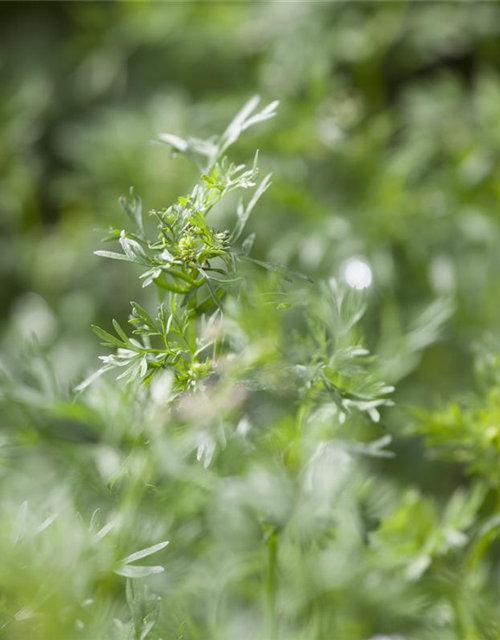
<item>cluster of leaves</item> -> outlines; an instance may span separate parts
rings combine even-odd
[[[106,240],[118,240],[124,253],[97,250],[96,255],[141,265],[146,270],[140,275],[144,288],[152,284],[171,293],[168,311],[164,304],[159,309],[155,319],[138,303],[132,302],[133,313],[130,322],[138,339],[128,337],[117,321],[113,321],[116,337],[98,327],[93,327],[106,346],[119,347],[117,354],[103,358],[105,365],[98,374],[114,367],[125,367],[124,377],[131,379],[137,376],[147,382],[159,368],[175,371],[176,386],[182,390],[196,387],[197,380],[206,376],[212,371],[212,364],[206,353],[211,344],[201,341],[191,327],[200,316],[222,308],[221,302],[229,288],[236,286],[241,279],[237,274],[237,263],[248,256],[254,236],[250,236],[238,245],[246,223],[259,199],[270,185],[270,174],[258,183],[258,152],[250,169],[230,162],[225,152],[245,130],[274,116],[278,102],[274,102],[255,114],[260,98],[254,97],[243,107],[220,137],[208,140],[184,139],[171,134],[161,134],[160,140],[192,160],[204,171],[199,182],[188,196],[178,198],[175,204],[160,211],[152,210],[151,214],[158,222],[158,237],[153,241],[145,238],[141,199],[131,190],[130,199],[119,199],[134,225],[134,232],[111,228]],[[237,222],[232,232],[214,230],[205,220],[216,205],[234,191],[253,188],[254,192],[246,206],[241,198],[237,204]],[[262,262],[268,269],[273,266]]]
[[[250,171],[243,165],[235,166],[224,153],[247,128],[275,116],[277,100],[253,116],[260,99],[254,96],[243,108],[220,137],[204,140],[161,134],[160,139],[193,161],[204,173],[190,195],[179,198],[173,206],[151,213],[159,222],[157,239],[151,242],[145,238],[141,200],[131,189],[131,200],[121,199],[121,203],[135,226],[135,233],[111,228],[106,240],[119,240],[123,253],[97,250],[96,255],[139,264],[147,269],[139,276],[145,287],[153,283],[162,291],[168,290],[168,302],[160,304],[155,319],[138,303],[132,302],[132,313],[129,321],[137,338],[128,336],[117,321],[113,320],[116,337],[98,326],[93,328],[105,346],[116,348],[116,353],[101,357],[105,365],[77,388],[81,391],[103,373],[117,367],[126,370],[117,377],[149,383],[157,372],[167,371],[173,374],[173,399],[183,393],[205,388],[204,381],[211,375],[220,375],[221,362],[235,355],[245,363],[237,375],[247,377],[252,370],[275,359],[282,369],[293,368],[295,373],[294,393],[301,397],[304,406],[343,424],[350,413],[365,413],[376,423],[381,418],[377,407],[391,405],[386,396],[395,389],[379,380],[369,369],[369,352],[353,334],[366,309],[361,297],[333,279],[321,289],[321,294],[312,301],[308,292],[295,293],[294,305],[301,307],[307,299],[308,309],[304,311],[306,337],[301,348],[298,337],[293,343],[269,335],[270,330],[267,317],[257,336],[254,326],[244,342],[252,353],[258,352],[258,343],[269,341],[263,356],[242,358],[242,330],[245,325],[244,314],[255,324],[254,297],[267,295],[266,307],[288,310],[293,296],[282,290],[283,279],[293,277],[308,280],[306,276],[251,258],[249,254],[254,235],[248,236],[239,248],[238,243],[251,212],[271,182],[269,174],[257,186],[257,153]],[[233,232],[216,230],[207,225],[206,217],[220,200],[236,189],[256,188],[246,207],[240,197],[236,205],[237,221]],[[239,265],[242,259],[263,267],[278,275],[274,285],[266,294],[254,290]],[[223,305],[229,291],[233,300],[243,300],[243,309],[228,323],[225,319]],[[238,285],[243,282],[249,288],[245,294]],[[275,331],[284,331],[279,321]],[[231,335],[236,326],[239,336]]]
[[[498,458],[500,450],[500,410],[499,365],[498,346],[494,340],[490,339],[479,346],[476,361],[476,367],[478,390],[459,400],[453,401],[440,408],[432,410],[415,409],[416,422],[413,428],[415,432],[423,436],[431,452],[437,457],[456,462],[465,467],[468,473],[479,477],[492,487],[498,488],[500,484],[500,471],[498,467]]]

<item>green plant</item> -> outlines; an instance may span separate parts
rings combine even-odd
[[[419,411],[418,429],[432,450],[445,455],[478,477],[441,497],[394,479],[392,435],[386,425],[395,389],[383,379],[402,381],[415,367],[422,350],[435,342],[451,305],[438,299],[405,330],[397,326],[376,356],[367,349],[363,323],[371,296],[348,286],[340,276],[315,284],[304,275],[251,256],[253,236],[241,237],[248,217],[270,184],[269,175],[259,182],[256,154],[251,168],[232,164],[225,153],[244,130],[275,115],[276,102],[254,115],[258,100],[252,98],[220,137],[202,140],[163,134],[161,141],[193,161],[202,176],[194,189],[170,207],[150,212],[158,226],[156,238],[150,240],[140,198],[133,192],[121,202],[133,225],[132,231],[111,228],[105,240],[118,242],[123,252],[97,251],[98,255],[141,267],[142,287],[160,297],[156,313],[133,301],[128,333],[114,320],[115,335],[97,326],[93,330],[112,353],[102,357],[103,366],[72,393],[60,380],[40,347],[32,343],[23,355],[17,376],[1,372],[0,404],[5,420],[0,447],[0,635],[7,639],[164,640],[324,640],[332,638],[364,640],[382,633],[411,640],[496,640],[500,623],[489,589],[496,584],[494,546],[498,533],[498,474],[495,468],[498,366],[495,348],[486,347],[478,366],[484,386],[468,406],[452,405],[442,412]],[[220,202],[237,213],[233,232],[209,226]],[[252,192],[246,204],[231,195],[240,189]],[[117,372],[117,381],[101,374]]]
[[[473,361],[469,346],[500,326],[500,310],[495,293],[500,275],[498,192],[500,5],[493,3],[143,3],[53,3],[26,10],[21,3],[3,1],[0,25],[0,167],[0,640],[132,639],[289,640],[498,640],[499,537],[498,342],[491,340]],[[231,277],[207,269],[220,309],[201,273],[173,264],[143,290],[133,282],[162,250],[155,227],[166,205],[189,193],[193,176],[209,187],[210,140],[199,155],[176,136],[147,148],[150,131],[217,131],[252,91],[276,94],[285,104],[279,118],[249,130],[225,154],[251,165],[257,147],[263,172],[256,185],[225,195],[205,218],[211,233],[233,231],[239,194],[248,202],[269,169],[274,183],[257,204],[245,232],[257,234],[247,257],[207,259]],[[96,259],[93,229],[106,221],[116,242],[98,248],[122,253],[119,236],[139,243],[148,265]],[[143,198],[143,229],[121,220],[115,197],[131,184]],[[372,284],[362,293],[344,287],[344,266],[358,256],[372,271]],[[99,351],[119,363],[76,395],[71,390],[94,365]],[[202,250],[202,236],[190,235],[172,246],[172,258],[187,262]],[[160,335],[162,308],[168,320],[175,304],[178,323],[169,334],[170,356],[162,336],[133,334],[139,327]],[[267,270],[247,258],[285,265],[314,277],[315,285],[269,265]],[[103,348],[88,329],[91,322],[105,328],[116,342]],[[168,540],[169,546],[126,566],[123,560]],[[195,372],[184,336],[202,346]],[[191,294],[166,290],[160,284],[186,291],[192,284],[174,273],[176,269],[200,283]],[[193,159],[171,161],[165,145]],[[126,200],[132,216],[140,203],[133,194]],[[228,251],[243,254],[244,234]],[[136,310],[127,325],[130,298],[141,304]],[[115,332],[109,319],[117,318],[125,339]],[[366,314],[345,331],[352,318],[366,307]]]
[[[175,204],[160,211],[150,211],[158,223],[158,237],[154,240],[147,239],[144,230],[141,199],[131,190],[130,199],[121,198],[120,202],[134,224],[134,232],[111,228],[107,240],[118,240],[124,253],[97,250],[96,255],[141,265],[145,270],[141,275],[144,287],[153,284],[161,290],[171,292],[167,305],[161,304],[154,319],[139,303],[132,302],[132,317],[130,321],[138,338],[128,338],[118,323],[113,321],[117,336],[113,336],[99,327],[93,327],[105,346],[118,347],[117,354],[103,358],[105,364],[98,374],[114,367],[125,367],[125,373],[121,375],[130,379],[137,376],[147,382],[160,368],[174,372],[176,390],[196,389],[199,381],[212,373],[214,363],[208,354],[210,348],[215,348],[214,341],[207,341],[195,330],[200,316],[213,323],[228,289],[242,281],[237,272],[237,264],[242,260],[252,260],[248,255],[254,237],[249,236],[238,246],[246,223],[259,199],[270,185],[270,174],[258,183],[257,152],[251,168],[231,163],[225,153],[247,128],[273,117],[278,103],[274,101],[258,113],[254,113],[260,99],[253,97],[236,116],[221,136],[207,140],[191,138],[186,140],[171,134],[162,134],[159,139],[177,152],[186,155],[204,174],[188,196],[180,196]],[[241,198],[237,205],[237,222],[232,232],[215,230],[207,224],[207,218],[217,204],[233,192],[242,189],[256,189],[246,206]],[[273,266],[261,263],[269,269]]]
[[[158,237],[153,242],[146,239],[141,212],[141,201],[132,190],[130,200],[120,200],[135,226],[133,233],[111,228],[106,240],[118,240],[124,253],[97,251],[97,255],[141,265],[143,286],[155,285],[164,297],[155,317],[134,301],[130,320],[133,336],[129,338],[118,322],[113,321],[116,336],[94,326],[104,345],[116,349],[116,353],[102,358],[105,365],[78,388],[82,392],[104,372],[117,368],[136,397],[142,381],[149,389],[149,403],[169,406],[167,417],[154,414],[160,425],[140,428],[147,440],[141,439],[153,470],[160,462],[153,463],[152,438],[161,451],[167,438],[180,460],[194,458],[186,467],[191,475],[200,463],[201,482],[215,499],[226,483],[233,484],[238,497],[225,516],[230,531],[240,518],[252,532],[245,552],[255,577],[262,575],[266,637],[276,638],[288,630],[308,627],[307,618],[280,614],[286,554],[298,554],[297,545],[323,545],[335,537],[337,499],[355,501],[360,488],[351,476],[354,460],[359,456],[386,457],[390,437],[368,427],[380,420],[380,409],[391,404],[386,396],[394,389],[378,379],[373,358],[362,344],[359,324],[365,309],[362,292],[354,291],[333,279],[320,287],[298,284],[307,277],[249,256],[253,235],[239,243],[247,219],[270,183],[270,175],[258,183],[257,153],[251,169],[232,164],[224,153],[246,128],[274,116],[275,102],[253,116],[258,100],[253,98],[234,119],[222,136],[205,141],[162,134],[161,140],[190,158],[203,173],[190,195],[179,198],[173,206],[151,213],[158,223]],[[237,220],[234,231],[218,231],[207,225],[207,216],[221,200],[237,189],[255,189],[248,203],[236,202]],[[172,441],[162,426],[171,421],[181,424]],[[268,495],[258,485],[276,484],[285,493]],[[239,586],[229,574],[219,596]],[[206,623],[216,636],[214,624],[228,624],[228,620]],[[194,554],[200,567],[211,560]],[[298,574],[290,574],[288,582],[300,579]],[[320,627],[330,624],[320,614]],[[158,477],[150,481],[161,491]],[[218,548],[217,534],[211,544]],[[249,606],[258,604],[250,597]]]

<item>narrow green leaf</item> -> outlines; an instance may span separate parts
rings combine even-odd
[[[243,254],[239,254],[239,257],[256,264],[270,271],[281,272],[286,275],[290,275],[307,281],[311,283],[314,281],[310,277],[300,272],[295,271],[282,266],[252,258]]]
[[[160,133],[158,137],[160,141],[170,146],[179,153],[183,153],[187,151],[189,146],[186,140],[176,135],[172,134],[164,133]]]
[[[166,547],[169,543],[169,541],[164,541],[157,544],[147,548],[141,550],[131,554],[125,558],[121,562],[124,564],[128,564],[149,556],[154,554]]]
[[[102,367],[83,380],[80,384],[75,387],[75,392],[79,393],[84,390],[105,373],[113,368],[113,364],[107,364]]]
[[[124,565],[114,570],[114,573],[121,576],[134,579],[135,578],[140,578],[147,577],[151,575],[161,573],[164,571],[164,567],[160,566],[144,566],[128,565]]]
[[[144,264],[136,259],[123,254],[109,251],[99,250],[94,252],[95,255],[112,259],[138,263],[139,264]]]
[[[140,197],[135,194],[133,187],[130,187],[130,199],[123,197],[119,197],[119,202],[131,219],[139,233],[141,237],[144,236],[144,232],[142,216],[142,201]]]
[[[123,342],[97,325],[90,325],[95,334],[100,338],[106,343],[118,347],[123,347]]]
[[[136,302],[132,301],[131,304],[132,308],[140,319],[153,330],[157,330],[156,323],[150,315],[141,305]]]
[[[114,319],[113,318],[112,323],[114,328],[118,335],[122,338],[123,342],[127,345],[131,342],[130,341],[127,335],[121,327],[119,323]]]

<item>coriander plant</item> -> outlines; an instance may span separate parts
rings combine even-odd
[[[244,236],[246,222],[270,184],[270,176],[259,177],[257,153],[249,166],[232,164],[226,153],[244,131],[275,116],[277,101],[257,112],[258,98],[249,101],[220,136],[203,140],[162,134],[159,141],[193,162],[200,177],[193,189],[170,206],[150,212],[158,233],[150,239],[140,197],[133,190],[121,203],[132,225],[131,230],[110,229],[105,241],[118,243],[122,251],[99,250],[97,255],[138,265],[143,288],[156,288],[159,303],[155,311],[133,301],[128,325],[112,320],[114,333],[96,326],[94,330],[110,353],[101,357],[104,364],[72,393],[63,385],[39,347],[29,345],[18,377],[3,371],[0,378],[0,406],[7,419],[0,440],[0,554],[0,636],[7,639],[162,640],[367,640],[376,637],[411,640],[495,640],[500,628],[491,589],[496,563],[490,560],[498,534],[498,428],[498,359],[492,346],[478,360],[483,386],[475,397],[434,412],[419,410],[411,434],[420,433],[430,451],[453,461],[475,477],[441,498],[394,478],[395,446],[385,423],[395,389],[385,379],[401,381],[414,368],[418,353],[437,339],[439,327],[449,314],[449,306],[438,300],[402,335],[385,345],[386,358],[371,354],[364,337],[363,320],[370,297],[335,278],[314,284],[307,276],[252,256],[253,234]],[[215,209],[223,200],[235,214],[232,229],[213,228]]]
[[[200,380],[211,374],[215,359],[208,354],[213,345],[197,335],[196,326],[199,317],[208,318],[213,322],[228,291],[234,290],[243,281],[237,271],[238,262],[252,259],[248,256],[253,240],[252,235],[241,241],[246,222],[259,199],[270,185],[270,175],[259,181],[258,156],[256,152],[251,168],[230,162],[225,152],[247,128],[274,117],[278,101],[273,102],[258,113],[254,113],[260,99],[253,97],[236,116],[221,136],[207,140],[192,138],[186,140],[171,134],[162,134],[159,141],[186,155],[204,173],[189,195],[179,197],[174,204],[159,211],[149,211],[158,223],[158,235],[153,241],[145,236],[141,200],[131,188],[130,199],[120,198],[121,203],[134,225],[131,231],[111,229],[106,240],[118,240],[123,252],[97,251],[97,255],[140,265],[143,269],[141,276],[143,287],[153,285],[170,294],[167,302],[161,304],[154,319],[139,303],[132,302],[132,315],[130,322],[134,327],[133,333],[137,338],[128,338],[118,322],[113,321],[116,337],[98,327],[93,328],[105,345],[118,348],[117,354],[103,358],[104,365],[97,375],[111,368],[123,367],[125,371],[121,376],[130,380],[137,376],[147,383],[158,370],[166,369],[174,373],[176,391],[196,389]],[[209,214],[219,202],[234,191],[253,190],[251,198],[245,204],[241,197],[237,206],[237,221],[232,231],[227,230],[217,231],[209,225]],[[273,265],[261,264],[267,268]]]
[[[255,97],[244,106],[221,136],[205,140],[162,134],[159,140],[192,160],[202,176],[189,195],[180,196],[172,206],[149,212],[157,223],[157,238],[146,238],[141,199],[131,189],[130,198],[120,200],[133,225],[133,230],[110,229],[105,241],[118,241],[123,252],[97,251],[96,255],[140,265],[142,287],[156,286],[162,299],[155,315],[132,301],[131,336],[114,320],[115,335],[97,326],[93,330],[114,353],[102,357],[103,367],[79,386],[81,392],[103,373],[114,368],[128,385],[149,387],[153,407],[158,397],[169,406],[169,419],[162,415],[160,422],[181,422],[174,443],[181,460],[188,461],[193,451],[196,474],[211,491],[227,492],[225,474],[232,476],[239,499],[226,516],[230,530],[242,513],[257,536],[249,557],[255,578],[262,573],[263,608],[262,631],[265,637],[274,638],[307,627],[307,616],[281,615],[279,599],[300,574],[280,582],[282,554],[298,552],[296,545],[331,539],[336,529],[335,503],[340,491],[355,501],[359,488],[350,478],[356,456],[386,457],[390,436],[366,426],[380,421],[380,409],[391,404],[387,396],[394,390],[379,379],[368,350],[362,345],[358,325],[364,313],[363,296],[332,279],[329,284],[300,286],[307,276],[249,256],[254,235],[243,237],[246,222],[270,183],[270,174],[260,180],[257,152],[250,167],[232,164],[225,152],[247,128],[274,117],[277,101],[255,114],[259,99]],[[235,191],[250,191],[250,197],[236,201],[236,220],[232,230],[210,227],[210,215],[215,206]],[[275,483],[275,496],[267,496],[252,483]],[[224,632],[227,619],[208,625],[215,637]],[[219,587],[221,598],[235,578],[227,575]],[[264,423],[259,405],[273,415],[270,424]],[[317,622],[322,629],[332,623],[320,615]],[[230,451],[239,452],[237,465],[231,460]]]

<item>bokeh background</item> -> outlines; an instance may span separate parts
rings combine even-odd
[[[407,349],[407,362],[389,373],[395,381],[413,371],[400,386],[401,397],[426,403],[471,386],[471,344],[488,332],[496,333],[500,313],[497,293],[500,270],[498,197],[500,145],[500,6],[495,3],[394,3],[62,2],[1,2],[0,7],[0,327],[3,359],[15,363],[24,342],[34,333],[69,386],[87,373],[98,351],[89,323],[127,318],[129,299],[138,294],[134,269],[106,263],[93,255],[105,228],[124,222],[116,199],[133,186],[142,197],[146,209],[167,206],[197,178],[185,160],[172,160],[166,148],[148,143],[162,131],[206,136],[222,129],[235,110],[254,93],[281,101],[279,117],[245,138],[236,150],[243,160],[259,146],[264,170],[272,170],[274,183],[250,229],[258,233],[254,255],[302,270],[316,280],[338,275],[346,258],[364,255],[373,270],[371,317],[367,327],[373,348],[387,355]],[[428,328],[403,345],[401,336],[435,300],[424,321]],[[448,299],[456,309],[436,343],[437,328],[449,313]],[[416,349],[432,342],[417,366]]]
[[[94,230],[122,220],[116,198],[133,184],[148,208],[166,205],[193,180],[193,172],[182,160],[173,162],[164,148],[148,144],[160,131],[205,134],[221,129],[234,111],[253,93],[281,100],[280,117],[239,145],[239,154],[260,146],[265,169],[274,170],[274,187],[253,224],[258,234],[257,253],[300,267],[316,278],[333,275],[344,258],[361,253],[373,263],[376,295],[416,306],[442,294],[455,293],[458,306],[455,349],[440,359],[448,374],[437,366],[434,376],[439,385],[455,384],[467,340],[496,321],[497,231],[500,27],[497,4],[416,3],[144,3],[3,2],[0,6],[1,167],[0,171],[2,330],[24,330],[23,317],[29,309],[48,318],[42,340],[63,347],[66,333],[86,347],[85,328],[96,317],[122,313],[132,285],[121,274],[92,256],[100,237]]]
[[[101,349],[90,329],[91,322],[108,328],[111,316],[126,324],[131,299],[154,306],[153,292],[140,290],[134,266],[102,260],[93,255],[108,227],[125,224],[117,199],[133,186],[147,209],[166,207],[198,179],[185,158],[173,159],[164,146],[150,144],[160,131],[205,137],[221,130],[247,99],[257,93],[266,101],[280,99],[279,117],[246,134],[234,150],[235,157],[247,162],[259,147],[263,172],[273,171],[273,183],[248,225],[257,235],[253,255],[307,273],[315,282],[343,277],[346,261],[357,258],[370,267],[373,282],[366,292],[370,305],[364,324],[370,349],[379,355],[384,380],[397,385],[396,406],[385,418],[398,457],[380,471],[397,487],[417,486],[440,503],[459,485],[467,485],[460,466],[435,461],[417,438],[406,433],[416,407],[434,407],[451,398],[467,397],[474,388],[474,352],[487,337],[493,345],[499,334],[500,230],[500,3],[369,2],[116,2],[0,2],[0,366],[28,380],[33,350],[41,348],[60,386],[69,390],[94,368]],[[220,226],[234,214],[229,205],[218,213]],[[477,638],[456,633],[445,638]]]

